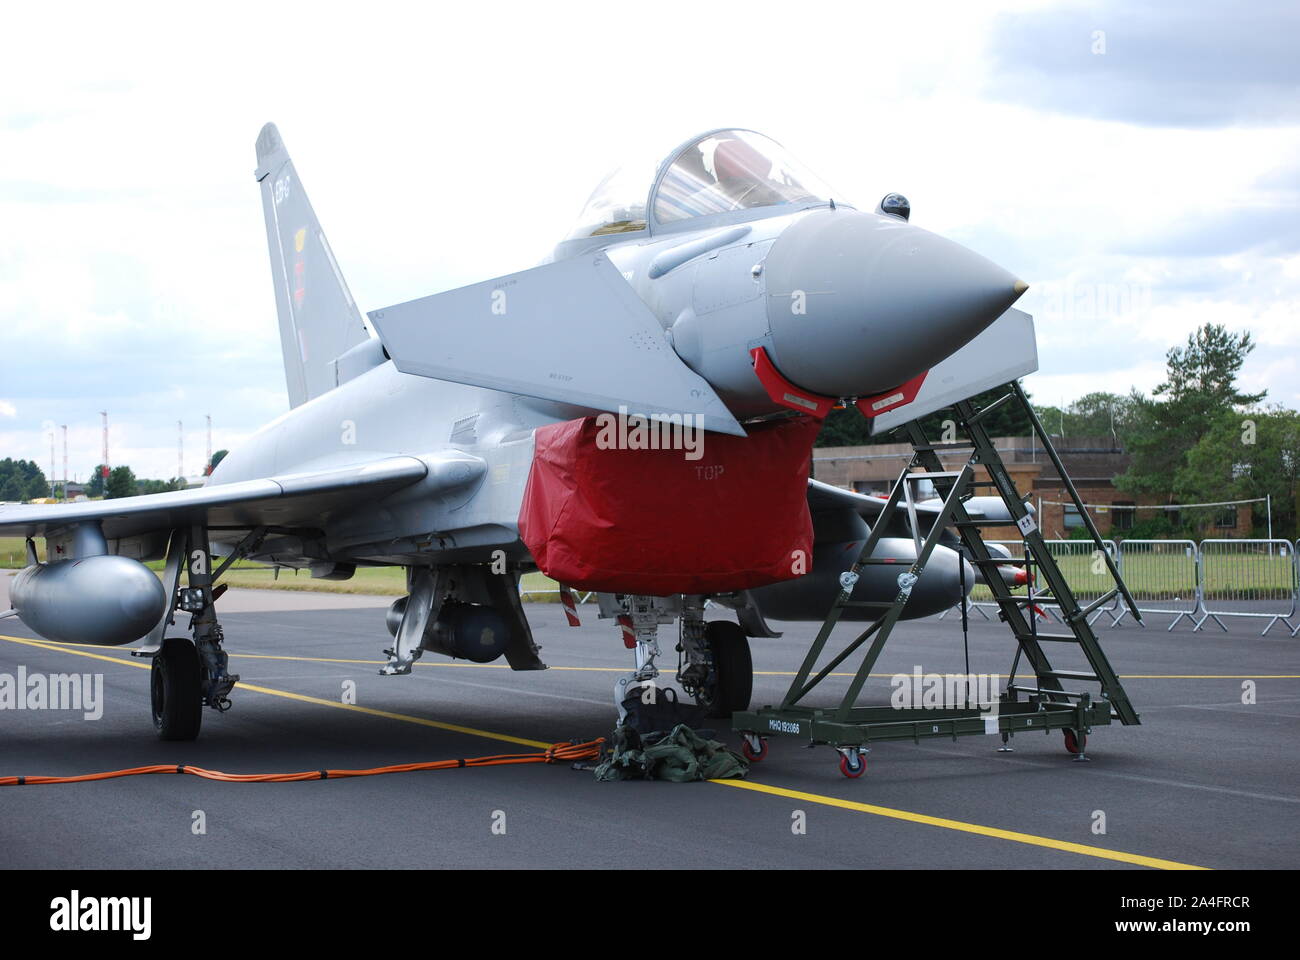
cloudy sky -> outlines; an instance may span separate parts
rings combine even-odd
[[[26,5],[6,11],[6,49],[0,70],[0,454],[49,461],[48,425],[69,425],[70,473],[83,479],[100,457],[100,410],[110,411],[112,459],[150,477],[175,474],[177,419],[184,422],[187,473],[197,472],[204,450],[203,415],[213,415],[215,447],[229,447],[287,407],[252,142],[264,121],[277,122],[360,306],[368,310],[533,265],[567,232],[596,181],[628,156],[660,156],[698,130],[732,124],[766,131],[863,208],[891,190],[911,198],[914,222],[970,245],[1033,284],[1020,305],[1037,317],[1041,368],[1027,383],[1037,400],[1058,404],[1095,389],[1149,389],[1162,379],[1164,351],[1206,320],[1252,331],[1260,346],[1246,367],[1246,386],[1300,408],[1300,7],[1294,3],[882,4],[651,3],[390,5],[374,0],[364,5],[220,4],[193,15],[183,5]]]

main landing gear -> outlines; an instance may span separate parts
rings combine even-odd
[[[225,590],[224,585],[213,588],[216,580],[235,559],[253,550],[265,534],[264,528],[252,531],[214,573],[206,526],[196,526],[172,531],[164,575],[164,587],[171,598],[165,615],[134,655],[151,657],[150,699],[153,724],[161,740],[187,741],[196,739],[200,731],[204,705],[223,713],[231,707],[229,694],[240,678],[228,672],[228,657],[222,646],[224,636],[215,611],[215,602]],[[177,611],[191,613],[190,631],[192,638],[164,635],[168,627],[174,625]],[[181,587],[182,571],[188,575],[188,586]]]
[[[187,637],[170,637],[164,639],[162,649],[153,657],[151,672],[151,711],[154,726],[162,740],[194,740],[200,731],[203,705],[201,670],[197,649]]]

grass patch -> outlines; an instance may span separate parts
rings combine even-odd
[[[1207,598],[1213,600],[1286,599],[1295,588],[1293,559],[1289,550],[1286,556],[1261,552],[1230,556],[1209,555],[1203,558],[1204,591]],[[1135,600],[1141,602],[1180,599],[1191,601],[1196,589],[1194,566],[1180,549],[1174,554],[1132,554],[1124,558],[1122,574],[1126,585]],[[1096,571],[1091,557],[1082,554],[1056,557],[1057,563],[1076,596],[1095,598],[1111,590],[1115,584],[1104,564]],[[984,585],[976,585],[971,595],[973,601],[992,602],[991,592]],[[1041,593],[1047,589],[1040,577],[1038,588]]]
[[[401,596],[406,594],[405,570],[400,567],[358,567],[352,578],[341,581],[314,579],[306,570],[281,569],[277,575],[273,567],[242,560],[235,563],[222,577],[222,582],[238,588],[321,592],[364,595]],[[23,538],[0,538],[0,569],[20,569],[26,565],[25,543]],[[525,574],[522,580],[523,591],[555,591],[558,583],[540,573]],[[534,593],[527,598],[533,602],[558,602],[558,595],[551,593]],[[153,561],[146,565],[160,574],[165,566],[164,561]],[[43,537],[36,540],[40,560],[45,561]]]
[[[398,567],[358,567],[352,578],[340,581],[313,579],[308,571],[281,570],[277,579],[271,567],[249,565],[232,567],[221,579],[232,587],[255,589],[272,589],[366,595],[401,596],[406,594],[405,569]],[[524,576],[522,582],[523,590],[545,591],[557,589],[556,582],[539,573],[531,573]],[[528,599],[537,602],[559,599],[557,595],[535,594]]]
[[[20,569],[26,566],[26,551],[24,538],[6,537],[0,537],[0,569]],[[41,561],[45,561],[45,538],[36,538],[38,556]]]

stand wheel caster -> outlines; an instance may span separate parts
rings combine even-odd
[[[766,739],[750,735],[745,735],[742,745],[742,753],[745,758],[752,763],[761,762],[768,754],[768,743]]]
[[[1067,752],[1076,756],[1082,753],[1086,745],[1087,739],[1086,734],[1077,735],[1073,729],[1066,728],[1063,730],[1064,740],[1064,745]]]
[[[867,768],[866,756],[854,750],[850,752],[841,752],[839,763],[840,771],[845,777],[853,779],[861,777],[865,772]]]

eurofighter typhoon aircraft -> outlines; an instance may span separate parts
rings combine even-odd
[[[223,572],[238,558],[310,571],[313,577],[347,580],[359,566],[402,566],[409,591],[387,613],[393,640],[383,675],[406,675],[424,651],[486,663],[503,656],[514,670],[544,669],[518,594],[521,574],[539,569],[564,586],[598,592],[602,617],[615,619],[636,666],[615,685],[615,705],[657,677],[658,627],[679,620],[679,685],[715,718],[749,706],[752,677],[748,637],[775,637],[765,619],[823,620],[883,501],[809,480],[811,450],[821,421],[836,404],[852,403],[881,430],[1023,374],[1034,366],[1032,320],[1010,307],[1027,286],[986,258],[910,223],[907,199],[890,193],[872,210],[857,210],[759,133],[729,128],[694,137],[641,177],[618,171],[597,187],[574,230],[535,268],[360,315],[275,126],[267,124],[255,142],[290,408],[227,456],[202,488],[97,502],[0,507],[0,535],[26,536],[29,565],[12,582],[10,615],[50,641],[119,645],[143,641],[133,653],[150,658],[153,725],[164,740],[196,738],[205,706],[224,712],[238,677],[230,673],[216,610]],[[903,615],[919,618],[951,607],[978,577],[957,551],[940,546],[911,594]],[[899,590],[885,564],[866,567],[853,600],[892,600]],[[880,540],[875,556],[916,559],[911,530]],[[735,611],[735,620],[704,620],[706,600]],[[1004,510],[997,498],[976,498],[967,509]],[[47,562],[37,563],[36,537],[46,540]],[[165,558],[162,580],[143,563]]]

